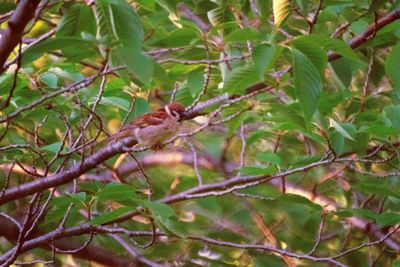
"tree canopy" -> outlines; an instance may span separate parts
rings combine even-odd
[[[19,264],[89,266],[93,263],[112,266],[399,266],[400,186],[400,2],[373,0],[192,0],[87,0],[83,1],[35,0],[6,1],[0,2],[0,237],[0,266]],[[163,107],[176,100],[187,108],[181,117],[179,132],[156,150],[139,143],[134,134],[112,140],[120,129],[143,114]]]

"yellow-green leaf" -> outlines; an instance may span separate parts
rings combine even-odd
[[[272,1],[273,7],[274,20],[275,28],[279,28],[288,16],[291,10],[291,4],[289,0],[274,0]]]

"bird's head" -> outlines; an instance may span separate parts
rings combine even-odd
[[[181,103],[177,102],[172,102],[164,107],[166,113],[173,117],[174,117],[178,120],[180,120],[185,111],[185,108]]]

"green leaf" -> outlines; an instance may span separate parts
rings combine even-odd
[[[386,212],[377,216],[376,221],[380,226],[383,226],[394,225],[400,222],[400,214],[392,212]]]
[[[142,26],[140,21],[140,17],[136,14],[135,10],[124,0],[96,0],[96,8],[98,24],[100,29],[100,34],[107,39],[110,43],[115,44],[115,43],[119,44],[130,52],[139,51],[142,45],[144,35]]]
[[[0,13],[3,14],[7,13],[8,12],[16,9],[17,3],[10,1],[1,1],[0,4]]]
[[[251,176],[266,175],[273,173],[276,171],[276,167],[274,166],[246,166],[239,169],[237,170],[239,171],[241,175]]]
[[[297,40],[306,40],[314,44],[317,44],[323,48],[328,51],[330,50],[338,54],[353,60],[357,61],[361,61],[360,57],[359,57],[349,45],[342,40],[341,39],[333,38],[330,37],[322,34],[313,34],[309,35],[304,35],[296,39]]]
[[[258,40],[261,38],[259,32],[254,28],[242,28],[244,29],[239,29],[235,30],[229,34],[224,38],[224,40],[226,43],[233,42],[244,42],[248,40]]]
[[[397,131],[394,127],[385,125],[381,123],[375,123],[371,125],[364,127],[360,127],[360,132],[364,132],[366,133],[373,134],[380,137],[392,136],[396,136],[398,132]]]
[[[43,150],[51,152],[55,154],[60,148],[62,144],[62,142],[58,142],[42,147]],[[64,146],[63,151],[64,152],[66,152],[66,148]]]
[[[318,43],[314,43],[310,41],[305,38],[299,38],[292,41],[291,42],[294,46],[294,47],[300,51],[309,58],[316,68],[317,68],[322,79],[324,78],[325,70],[327,63],[328,59],[327,55],[325,51],[321,49]]]
[[[296,0],[296,2],[299,6],[301,10],[303,13],[307,13],[308,8],[307,5],[307,3],[308,5],[307,0]]]
[[[305,118],[308,123],[311,119],[311,118],[316,110],[319,98],[321,94],[322,88],[322,83],[321,78],[318,71],[309,59],[302,53],[296,49],[293,49],[292,53],[293,57],[293,72],[296,94],[299,100]]]
[[[96,217],[90,221],[90,224],[95,225],[100,225],[116,219],[122,215],[133,210],[132,209],[131,207],[121,207],[110,212],[104,213]]]
[[[84,192],[78,192],[80,193],[73,194],[69,194],[70,197],[77,201],[84,202],[86,201],[86,193]]]
[[[203,86],[204,82],[204,69],[198,69],[188,73],[187,78],[187,82],[191,93],[193,97],[197,95],[201,90]]]
[[[336,131],[334,132],[329,134],[329,139],[332,145],[332,147],[336,153],[336,154],[340,154],[342,153],[344,149],[345,137],[340,133]]]
[[[51,200],[51,204],[58,207],[63,207],[67,206],[71,204],[79,205],[80,207],[84,206],[86,199],[86,193],[84,192],[80,192],[76,194],[63,195],[65,196],[63,196],[54,198]]]
[[[263,44],[254,48],[252,55],[252,59],[254,64],[254,66],[259,76],[259,79],[262,80],[264,76],[265,71],[271,68],[276,60],[277,56],[276,57],[277,51],[277,50],[275,46],[270,44]]]
[[[273,119],[278,123],[285,124],[283,125],[288,124],[288,122],[295,125],[296,129],[299,128],[298,130],[302,130],[306,131],[307,130],[307,126],[305,120],[303,116],[301,116],[301,109],[299,104],[298,103],[294,103],[289,105],[275,104],[271,103],[269,106],[274,110],[276,114]]]
[[[261,152],[256,155],[256,157],[258,160],[270,163],[277,165],[279,165],[281,161],[281,159],[277,154],[270,151],[266,151],[268,152]]]
[[[155,0],[157,4],[169,12],[169,13],[174,14],[176,13],[176,3],[171,1],[172,0]]]
[[[56,36],[81,36],[82,32],[88,33],[94,36],[96,35],[96,22],[95,17],[93,13],[92,8],[87,5],[83,4],[74,4],[67,8],[57,27],[57,32]]]
[[[148,201],[141,201],[142,204],[147,208],[151,209],[151,212],[152,210],[154,216],[162,217],[166,218],[176,216],[176,214],[173,208],[166,204],[160,202]]]
[[[117,57],[119,62],[121,62],[126,65],[129,71],[138,79],[145,84],[149,84],[153,76],[154,72],[154,62],[153,58],[145,54],[140,51],[132,50],[128,48],[124,47],[119,47],[115,50],[115,54]]]
[[[174,234],[180,237],[184,237],[188,234],[182,224],[178,221],[178,218],[175,212],[171,207],[166,204],[159,202],[150,201],[144,200],[146,201],[141,201],[144,207],[149,208],[152,212],[154,219],[158,222],[165,228]]]
[[[111,106],[119,108],[125,111],[128,111],[129,109],[130,103],[126,99],[118,97],[102,97],[100,103],[107,106]]]
[[[360,217],[376,221],[375,220],[378,214],[377,214],[371,210],[367,209],[363,209],[359,208],[360,209],[353,208],[355,209],[350,208],[348,209],[340,209],[335,211],[335,215],[348,218],[354,216]]]
[[[400,44],[397,44],[391,51],[387,56],[385,63],[385,71],[393,85],[393,88],[398,91],[400,90]]]
[[[348,131],[347,131],[338,123],[333,119],[331,118],[329,118],[330,126],[334,128],[338,132],[344,136],[344,137],[353,141],[354,141],[354,138],[350,135]]]
[[[323,208],[319,205],[314,203],[308,199],[302,196],[295,194],[284,194],[278,198],[278,201],[288,203],[294,204],[298,205],[298,204],[306,206],[311,209],[317,211],[321,211],[322,209]]]
[[[110,182],[112,183],[107,184],[103,189],[96,194],[98,198],[100,201],[109,200],[119,201],[130,200],[134,200],[136,197],[135,189],[131,186],[127,184],[123,184],[115,182]]]
[[[153,44],[153,46],[167,47],[171,47],[184,46],[190,43],[199,38],[198,32],[190,28],[182,28],[173,31]],[[204,51],[201,51],[201,55],[203,55]],[[189,54],[189,58],[190,60],[190,56]]]
[[[46,72],[40,76],[40,80],[49,86],[49,87],[53,88],[57,88],[58,78],[56,74],[50,72]]]
[[[247,87],[254,84],[259,81],[259,77],[256,70],[254,66],[255,65],[248,65],[244,66],[233,69],[228,75],[224,83],[224,91],[226,92],[238,94],[242,94]]]
[[[99,181],[94,181],[90,182],[81,182],[79,186],[81,189],[87,191],[91,193],[96,193],[104,188],[105,185]]]
[[[394,190],[390,190],[389,186],[386,186],[380,182],[372,183],[368,183],[365,182],[354,185],[353,186],[354,189],[367,193],[377,194],[381,196],[388,196],[400,199],[400,193],[398,193]]]
[[[156,3],[155,0],[136,0],[137,3],[142,7],[152,12],[154,12],[156,7]]]
[[[371,210],[367,209],[350,209],[353,215],[360,217],[362,217],[368,219],[375,220],[377,218],[378,214],[377,214]]]
[[[124,63],[132,74],[144,84],[148,84],[153,76],[154,70],[154,62],[151,57],[141,52],[144,35],[141,23],[140,18],[132,7],[124,1],[112,0],[96,0],[96,6],[97,18],[101,36],[106,39],[111,47],[113,48],[112,51],[118,61]]]
[[[227,122],[226,121],[227,132],[227,136],[231,136],[235,134],[240,125],[244,118],[244,114],[243,113]],[[238,105],[234,105],[227,108],[221,113],[223,119],[236,113],[241,111],[241,110],[245,109],[246,105],[244,104],[241,105],[237,104]]]
[[[46,214],[45,218],[44,225],[53,226],[54,226],[55,223],[59,223],[64,217],[68,209],[69,204],[64,206],[56,207],[51,207],[51,208]],[[83,207],[77,207],[73,206],[69,211],[67,221],[65,226],[68,227],[72,227],[70,226],[76,225],[81,221],[86,220],[86,218],[78,211]]]
[[[33,46],[28,48],[24,53],[22,60],[22,64],[25,65],[35,60],[40,57],[44,54],[56,50],[61,50],[66,56],[70,60],[80,60],[84,58],[89,58],[97,54],[97,52],[94,45],[92,41],[85,40],[79,37],[58,37],[54,38],[48,39]],[[76,48],[79,47],[79,49]]]
[[[213,26],[217,26],[223,23],[226,18],[225,18],[227,15],[224,8],[223,7],[219,7],[207,12],[207,16],[209,20]]]
[[[344,88],[348,88],[351,82],[352,78],[352,71],[346,58],[340,58],[330,63],[335,73],[343,84]]]
[[[151,109],[148,102],[143,98],[139,97],[137,97],[135,101],[134,108],[134,112],[133,112],[135,117],[139,116],[150,111]]]
[[[385,4],[388,2],[385,0],[372,0],[371,5],[370,3],[369,11],[375,12],[374,11],[380,8]]]
[[[386,106],[383,111],[383,114],[388,121],[389,121],[390,125],[396,129],[399,134],[400,132],[400,105],[389,105],[391,106]]]
[[[335,215],[342,217],[348,218],[353,216],[353,213],[348,209],[343,209],[341,210],[337,210],[335,211]]]

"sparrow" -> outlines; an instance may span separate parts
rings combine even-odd
[[[150,147],[155,150],[162,148],[162,143],[176,135],[179,129],[181,119],[185,111],[185,107],[179,102],[172,102],[164,107],[154,111],[146,113],[136,118],[131,122],[121,128],[119,132],[115,133],[111,138],[117,140],[129,136],[134,135],[138,143],[138,144]]]

